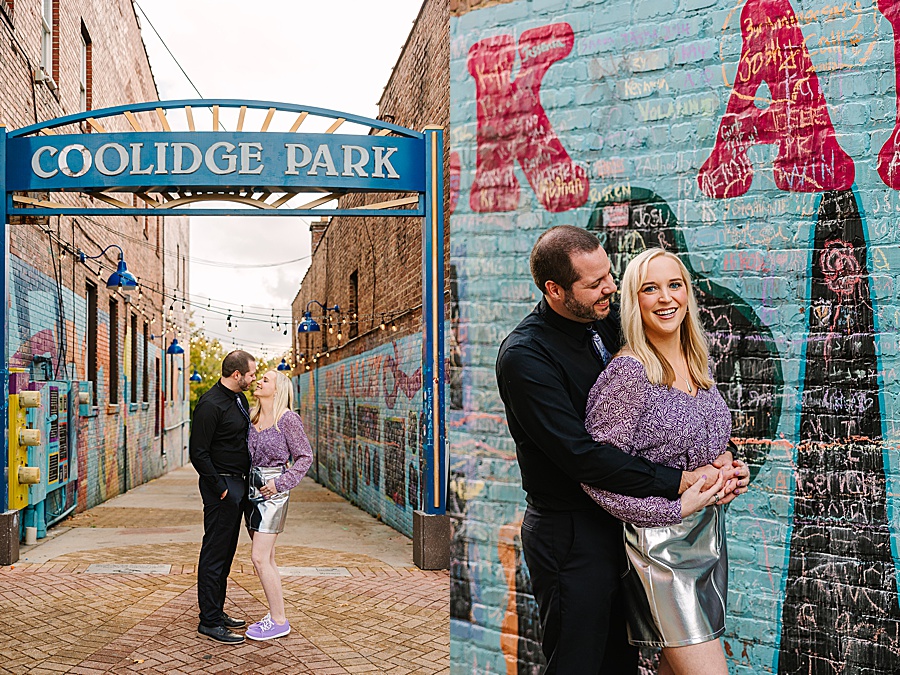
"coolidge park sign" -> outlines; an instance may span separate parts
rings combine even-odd
[[[296,133],[219,133],[215,132],[164,133],[133,133],[95,134],[78,135],[78,141],[66,136],[44,136],[8,139],[7,191],[76,190],[114,188],[118,190],[130,188],[151,191],[175,184],[180,188],[220,188],[225,178],[229,187],[252,187],[272,189],[305,188],[417,192],[424,191],[425,177],[423,143],[417,139],[377,136],[337,136],[326,134],[304,134],[300,143]]]
[[[425,438],[420,458],[423,481],[422,517],[413,519],[414,553],[430,538],[445,549],[448,544],[445,513],[448,465],[444,411],[444,166],[443,129],[429,125],[421,132],[371,118],[318,108],[272,102],[206,99],[142,103],[76,114],[9,131],[0,125],[0,222],[8,227],[8,216],[109,215],[241,215],[422,217],[423,402],[421,415]],[[360,208],[327,206],[341,196],[348,193],[376,193]],[[4,357],[0,374],[0,416],[7,427],[8,363]],[[196,129],[194,110],[209,110],[213,119],[207,130]],[[266,112],[258,131],[249,131],[247,111]],[[19,461],[5,453],[10,486],[16,479]],[[7,483],[0,480],[0,512],[9,507]],[[4,314],[0,349],[6,355],[7,322]],[[317,118],[324,133],[303,133]],[[142,206],[121,198],[121,192],[139,195]],[[6,295],[7,267],[0,274],[0,290]],[[231,131],[221,131],[226,115],[231,121]],[[346,122],[352,133],[335,134]],[[1,260],[8,265],[5,236]],[[211,201],[215,207],[187,208]],[[377,193],[407,193],[385,198]],[[441,516],[441,522],[423,516]]]

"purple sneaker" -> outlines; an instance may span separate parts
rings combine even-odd
[[[286,620],[284,624],[278,624],[274,622],[268,614],[261,620],[251,625],[246,631],[245,636],[250,639],[258,641],[270,640],[288,635],[291,630],[289,622]]]

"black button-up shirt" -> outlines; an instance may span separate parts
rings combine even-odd
[[[245,411],[250,410],[243,392],[233,392],[218,381],[201,396],[195,407],[191,427],[189,453],[191,462],[201,477],[216,487],[219,495],[227,489],[227,484],[220,474],[247,474],[251,465],[247,443],[249,426],[249,420],[238,406],[238,396]]]
[[[585,429],[586,404],[589,392],[603,368],[592,347],[589,325],[569,320],[557,314],[543,300],[501,344],[496,370],[500,394],[505,406],[509,429],[515,443],[527,502],[536,508],[547,510],[581,510],[599,508],[579,486],[582,482],[617,493],[639,497],[654,495],[677,499],[682,471],[659,465],[628,454],[611,445],[596,443]],[[617,309],[613,308],[609,318],[593,323],[608,350],[614,354],[621,346],[620,327]]]

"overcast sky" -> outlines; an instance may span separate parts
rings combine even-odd
[[[308,105],[376,117],[378,102],[423,0],[392,0],[388,4],[366,0],[259,0],[249,3],[243,0],[137,0],[138,16],[161,100],[199,97],[149,24],[156,29],[203,98],[253,99]],[[269,316],[273,310],[290,321],[289,308],[309,263],[310,237],[306,219],[261,217],[253,218],[248,210],[248,218],[191,218],[190,290],[196,303],[195,321],[200,325],[208,297],[214,305],[234,307],[238,329],[229,333],[223,316],[206,314],[206,331],[229,348],[234,344],[260,356],[272,356],[290,348],[293,325],[284,336],[284,323],[276,333],[267,319],[259,323],[240,318],[240,308]],[[242,265],[274,263],[304,258],[301,262],[283,266],[238,270],[227,265],[208,265],[204,261]]]

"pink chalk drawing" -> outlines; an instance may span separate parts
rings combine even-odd
[[[735,80],[725,113],[720,123],[713,151],[701,168],[698,177],[699,187],[707,196],[720,199],[743,195],[751,187],[753,169],[746,150],[754,144],[777,144],[778,152],[774,162],[774,178],[778,189],[794,192],[815,192],[850,189],[854,181],[855,169],[853,161],[839,145],[820,85],[795,14],[788,0],[748,0],[741,13],[742,49]],[[765,109],[757,108],[757,93],[763,83],[768,86],[771,100]]]
[[[467,66],[476,83],[477,143],[476,173],[470,192],[470,207],[477,212],[513,211],[518,207],[521,187],[513,171],[517,160],[543,208],[551,212],[560,212],[582,206],[588,198],[589,184],[586,170],[573,162],[551,125],[540,99],[541,83],[550,66],[568,55],[574,46],[574,32],[568,23],[557,23],[524,31],[519,38],[518,50],[520,66],[514,81],[512,77],[516,58],[516,44],[512,35],[499,35],[476,42],[469,51]]]
[[[892,25],[894,36],[895,96],[897,96],[897,112],[895,129],[880,151],[877,166],[877,170],[885,184],[895,190],[900,190],[900,4],[894,0],[878,0],[878,8]]]

